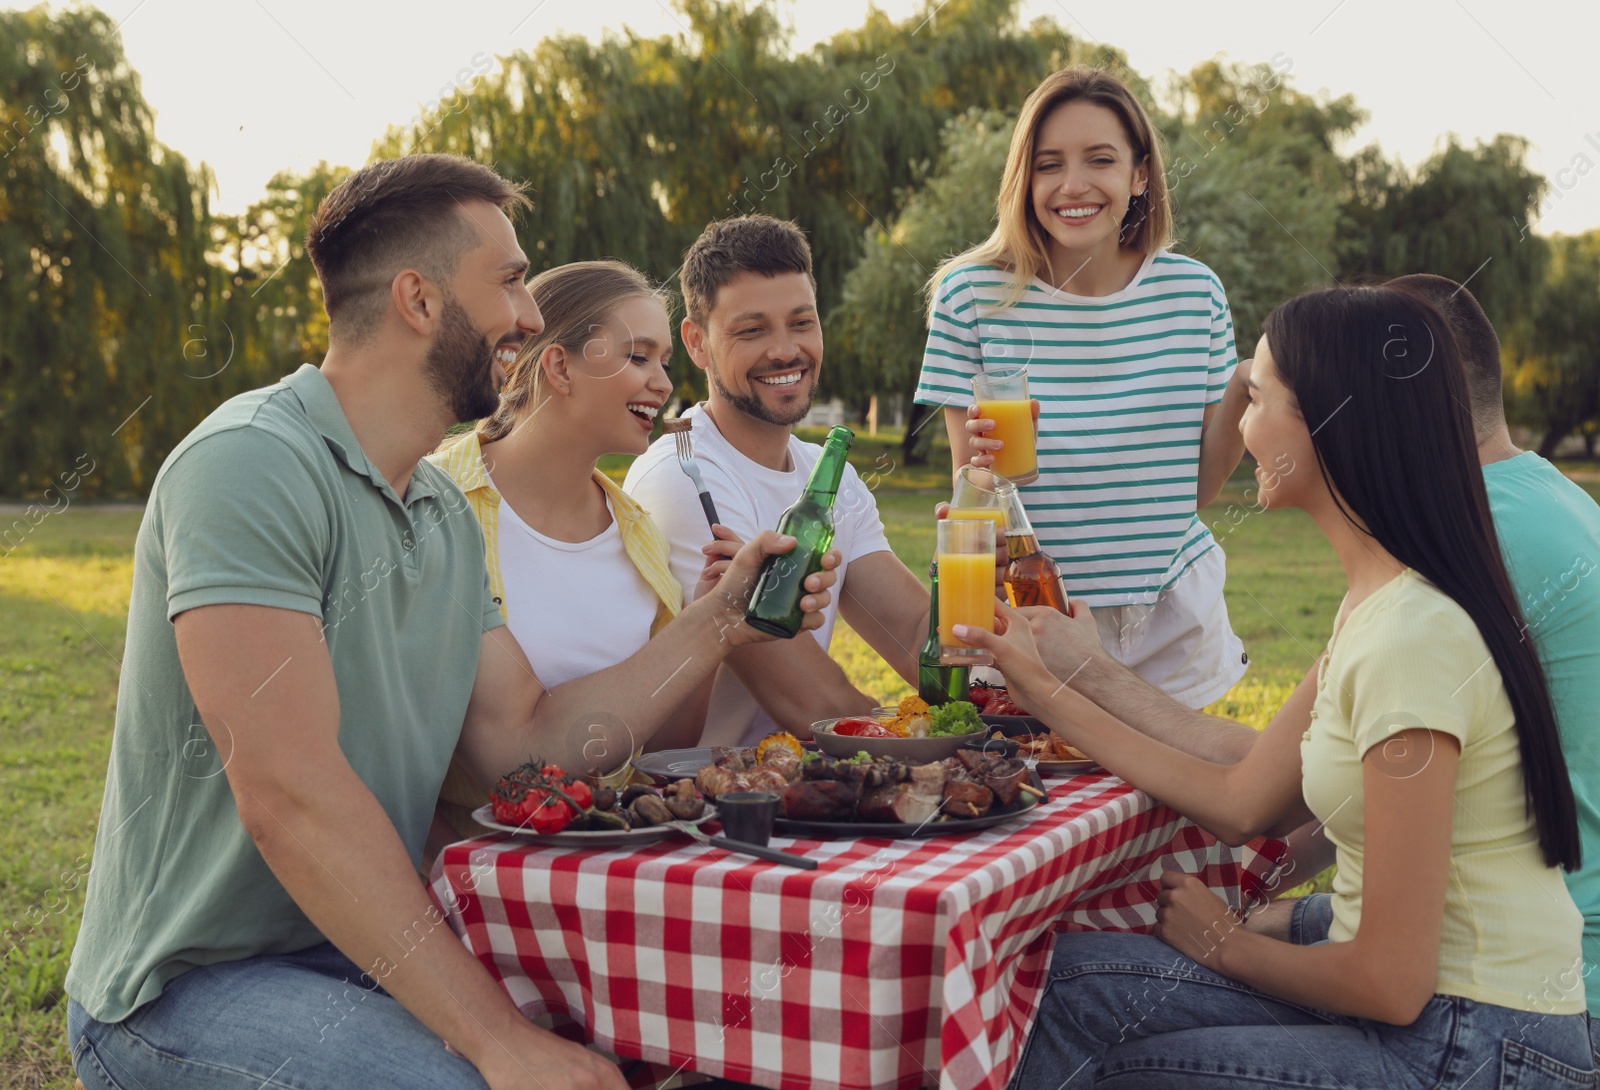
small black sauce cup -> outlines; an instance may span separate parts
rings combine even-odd
[[[780,797],[766,792],[735,792],[719,796],[716,800],[718,816],[725,834],[729,839],[760,846],[767,845],[778,813]]]

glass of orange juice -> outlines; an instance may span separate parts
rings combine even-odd
[[[1016,493],[1016,487],[1010,480],[991,469],[965,465],[958,470],[949,510],[946,517],[950,519],[987,519],[994,523],[997,534],[1003,534],[1007,527],[1006,512],[1008,502]]]
[[[937,527],[936,558],[939,575],[939,622],[941,666],[991,665],[991,653],[963,643],[952,636],[954,625],[965,625],[993,632],[995,608],[995,524],[987,518],[939,520]]]
[[[980,417],[995,421],[996,427],[987,433],[987,438],[999,440],[1005,445],[994,453],[993,471],[1017,484],[1026,484],[1037,480],[1038,470],[1034,427],[1027,385],[1027,369],[1024,365],[985,371],[971,380]]]

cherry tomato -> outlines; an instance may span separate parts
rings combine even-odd
[[[559,831],[572,822],[574,816],[570,807],[562,800],[555,796],[547,795],[532,809],[528,822],[536,834],[546,835]]]
[[[566,785],[562,785],[561,790],[581,807],[587,809],[592,805],[593,798],[592,791],[588,784],[579,781]]]

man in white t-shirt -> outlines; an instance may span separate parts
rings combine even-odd
[[[691,359],[708,374],[710,397],[684,414],[692,423],[693,450],[721,522],[742,539],[776,525],[780,516],[799,496],[822,447],[794,438],[791,428],[805,416],[815,396],[824,349],[809,247],[797,225],[758,214],[712,223],[688,250],[681,275],[687,313],[680,330]],[[909,684],[916,685],[917,654],[926,632],[930,597],[916,576],[890,550],[873,497],[853,468],[848,468],[835,504],[835,548],[842,554],[834,597],[821,628],[790,640],[734,650],[720,669],[714,685],[703,744],[749,744],[777,726],[809,737],[809,725],[817,720],[867,712],[878,700],[857,690],[827,652],[837,611]],[[679,467],[671,435],[659,438],[628,472],[624,488],[648,510],[671,543],[673,572],[689,593],[700,576],[711,534],[694,485]]]

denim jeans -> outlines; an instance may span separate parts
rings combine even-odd
[[[1316,945],[1327,941],[1333,920],[1332,894],[1320,893],[1298,898],[1294,903],[1291,916],[1289,941],[1297,945]]]
[[[1519,1011],[1452,996],[1435,995],[1412,1025],[1403,1027],[1337,1015],[1281,1000],[1208,970],[1150,935],[1089,932],[1062,935],[1057,941],[1040,1010],[1021,1057],[1011,1090],[1076,1090],[1080,1088],[1152,1088],[1293,1087],[1302,1090],[1388,1090],[1400,1088],[1558,1090],[1597,1085],[1584,1015],[1550,1016]],[[1292,927],[1307,944],[1325,940],[1324,902],[1297,906]]]
[[[168,982],[162,995],[118,1024],[99,1023],[75,1001],[68,1002],[68,1039],[75,1071],[87,1090],[262,1090],[266,1087],[299,1090],[343,1090],[363,1086],[424,1090],[487,1090],[473,1064],[447,1050],[441,1039],[374,983],[329,943],[291,954],[262,956],[195,969]]]

